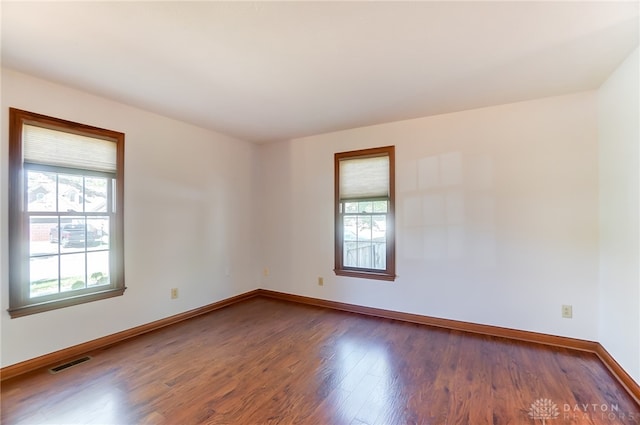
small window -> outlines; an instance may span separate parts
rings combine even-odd
[[[119,295],[124,293],[123,207],[124,179],[124,134],[97,128],[10,108],[9,180],[9,232],[10,316],[17,317]]]
[[[394,164],[394,146],[384,147],[335,154],[335,274],[340,275],[385,280],[395,280]]]

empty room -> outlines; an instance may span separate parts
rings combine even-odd
[[[296,424],[327,425],[640,424],[640,63],[639,58],[640,2],[328,1],[139,1],[1,1],[0,287],[1,424]]]

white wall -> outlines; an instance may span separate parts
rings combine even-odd
[[[597,339],[598,232],[596,92],[575,94],[342,131],[262,146],[263,264],[271,272],[262,278],[264,288],[302,295],[412,313],[593,340]],[[392,144],[396,145],[397,209],[397,279],[393,283],[335,276],[333,272],[333,154],[337,152]],[[573,319],[561,319],[561,304],[573,304]],[[324,287],[317,286],[317,276],[324,276]]]
[[[254,145],[114,102],[7,70],[2,70],[2,92],[1,199],[0,218],[2,239],[0,247],[2,366],[6,366],[77,344],[202,306],[258,287],[260,272],[256,263],[255,194],[257,149]],[[13,107],[124,132],[126,136],[125,169],[125,253],[127,290],[124,296],[15,319],[8,317],[7,228],[7,196],[8,107]],[[179,287],[180,297],[176,300],[170,300],[170,287]]]
[[[599,179],[600,201],[600,246],[599,341],[635,380],[640,383],[640,310],[639,217],[639,148],[640,139],[639,78],[639,56],[637,48],[618,68],[598,90]]]

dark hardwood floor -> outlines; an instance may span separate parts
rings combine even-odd
[[[542,424],[545,417],[547,424],[640,424],[640,409],[593,354],[370,317],[263,298],[256,298],[90,353],[92,360],[54,375],[42,369],[1,383],[2,424],[260,424],[367,424],[371,425],[438,424]],[[551,411],[539,408],[546,399]]]

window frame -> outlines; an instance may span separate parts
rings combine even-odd
[[[9,191],[8,208],[9,230],[8,234],[9,250],[9,315],[14,318],[90,302],[122,295],[126,289],[124,277],[124,145],[125,137],[124,133],[100,128],[14,108],[9,108],[9,152],[8,165]],[[94,290],[70,291],[54,297],[29,298],[29,262],[30,256],[29,213],[26,203],[26,170],[34,166],[23,161],[23,142],[22,138],[24,125],[34,125],[63,132],[107,140],[116,143],[116,161],[115,184],[115,211],[103,213],[113,217],[112,230],[109,235],[110,271],[110,284],[98,287]],[[83,174],[81,169],[81,175],[90,175],[93,171],[87,170]],[[51,168],[63,171],[63,167],[52,166]],[[53,215],[59,215],[57,210]]]
[[[381,147],[335,153],[334,158],[334,214],[335,266],[334,271],[336,275],[377,280],[394,281],[396,277],[395,248],[395,146],[386,146]],[[343,219],[344,215],[341,210],[341,204],[348,201],[340,199],[340,161],[352,159],[361,159],[377,157],[388,156],[389,160],[389,186],[388,207],[386,215],[386,270],[381,270],[344,266],[344,228]]]

